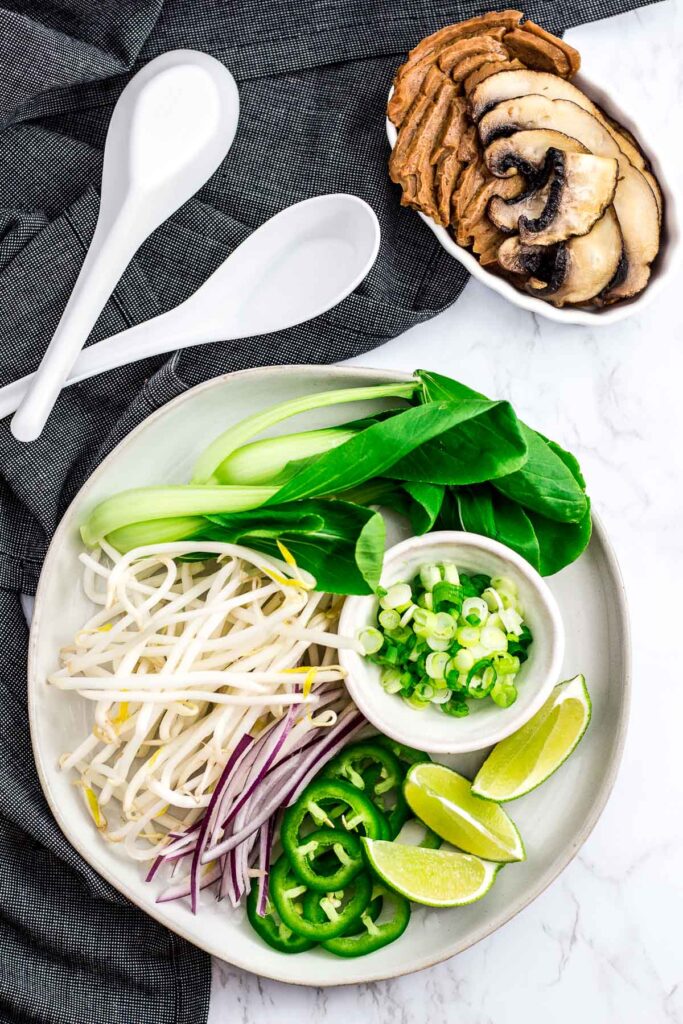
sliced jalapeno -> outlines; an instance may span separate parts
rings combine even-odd
[[[380,884],[374,884],[371,901],[362,913],[359,921],[345,932],[322,943],[323,948],[341,957],[354,957],[369,954],[393,942],[403,934],[410,920],[410,905],[408,900]],[[310,893],[304,899],[304,911],[311,920],[316,921],[321,919],[321,909],[313,898],[316,894]]]
[[[292,845],[293,833],[288,834],[286,850],[293,871],[299,880],[313,890],[327,892],[343,888],[362,870],[364,862],[360,842],[355,834],[341,829],[322,828],[304,836],[298,845]]]
[[[267,902],[265,916],[260,916],[257,911],[258,899],[258,886],[254,885],[248,894],[246,906],[248,920],[254,930],[268,945],[282,953],[295,954],[309,950],[315,946],[315,942],[302,936],[295,932],[284,923],[278,914],[270,898]]]
[[[312,821],[315,831],[323,827],[367,836],[371,838],[390,838],[389,824],[383,813],[359,790],[350,784],[336,779],[318,778],[307,787],[292,806],[287,809],[283,818],[280,834],[281,843],[295,870],[298,864],[298,849],[305,844],[311,830],[309,826]]]
[[[342,934],[357,923],[370,901],[372,893],[372,881],[366,872],[360,873],[343,889],[325,893],[309,889],[297,879],[286,856],[282,855],[271,870],[269,890],[275,908],[283,924],[307,940],[322,942]],[[305,902],[312,908],[316,907],[315,920],[310,917]],[[310,894],[309,901],[305,900],[306,894]]]
[[[391,750],[371,740],[353,744],[343,750],[325,766],[321,777],[338,779],[350,783],[365,794],[388,818],[390,830],[390,838],[395,838],[406,819],[409,812],[402,791],[402,783],[405,773],[403,768]]]
[[[417,763],[421,763],[431,761],[431,756],[427,753],[403,744],[384,735],[379,735],[372,738],[373,742],[390,750],[399,761],[409,766]]]

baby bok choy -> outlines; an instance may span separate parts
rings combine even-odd
[[[380,580],[385,534],[381,506],[405,514],[417,534],[434,528],[467,529],[498,539],[519,552],[540,571],[549,575],[578,557],[590,538],[590,509],[581,472],[574,457],[521,422],[508,402],[493,401],[457,382],[433,373],[418,370],[410,382],[330,391],[297,398],[252,415],[224,431],[200,455],[190,484],[142,488],[116,494],[97,506],[81,529],[85,543],[94,544],[105,538],[121,552],[152,543],[192,539],[201,553],[201,541],[235,541],[274,555],[284,550],[317,578],[317,588],[341,594],[373,592]],[[320,407],[377,399],[392,400],[393,407],[341,426],[263,439],[257,435],[293,417]]]

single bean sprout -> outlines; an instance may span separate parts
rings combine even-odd
[[[62,756],[61,769],[75,771],[89,813],[105,839],[120,844],[129,857],[142,861],[155,858],[175,836],[184,835],[202,818],[232,753],[245,737],[256,738],[288,715],[289,726],[277,763],[306,745],[306,733],[331,728],[350,709],[336,652],[345,642],[336,633],[341,598],[314,591],[315,580],[288,557],[281,561],[232,543],[202,543],[201,561],[192,542],[145,546],[122,556],[104,541],[94,552],[82,553],[84,593],[99,608],[61,652],[61,668],[48,677],[49,684],[94,702],[93,730],[75,750]]]

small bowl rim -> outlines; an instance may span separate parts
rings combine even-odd
[[[504,278],[498,277],[482,267],[475,255],[456,243],[446,229],[419,211],[415,211],[436,237],[442,247],[462,265],[473,277],[511,303],[531,313],[560,324],[603,327],[612,325],[638,313],[652,303],[669,279],[674,277],[682,259],[681,240],[682,229],[677,194],[669,182],[676,181],[669,165],[669,152],[663,158],[658,147],[652,146],[648,131],[634,121],[618,102],[582,70],[572,77],[572,83],[581,88],[595,105],[605,111],[634,136],[660,186],[663,202],[660,248],[653,263],[651,276],[645,289],[634,298],[600,309],[572,307],[555,307],[550,303],[521,291]],[[393,151],[398,132],[388,116],[385,120],[387,138]],[[393,95],[394,88],[392,84],[387,100]]]
[[[443,530],[410,537],[394,545],[385,552],[383,576],[402,560],[408,560],[417,549],[438,546],[448,546],[491,554],[501,559],[532,588],[551,624],[548,642],[551,654],[549,668],[536,680],[525,680],[525,686],[536,686],[535,695],[526,708],[511,716],[503,716],[498,729],[491,729],[485,739],[457,738],[457,723],[468,719],[454,719],[453,740],[427,740],[422,737],[419,722],[429,722],[404,703],[402,714],[406,725],[399,728],[385,722],[364,699],[365,688],[358,673],[358,661],[363,664],[362,656],[355,650],[341,648],[339,654],[341,666],[347,671],[346,685],[351,698],[364,716],[377,730],[398,742],[439,754],[462,754],[486,749],[522,728],[544,704],[553,688],[559,683],[565,648],[565,629],[557,601],[543,578],[521,555],[499,541],[466,531]],[[368,602],[375,601],[375,595],[355,595],[346,598],[340,617],[339,635],[354,637]],[[453,561],[458,562],[458,556],[454,554]]]

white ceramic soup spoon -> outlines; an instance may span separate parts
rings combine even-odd
[[[137,360],[209,342],[239,339],[275,332],[313,319],[338,304],[356,288],[372,267],[379,249],[380,229],[375,213],[361,198],[346,194],[332,194],[315,197],[286,208],[252,233],[190,298],[174,309],[84,349],[69,372],[68,385]],[[0,390],[0,418],[17,409],[35,375],[28,375]]]
[[[147,237],[202,186],[221,163],[233,141],[239,117],[239,99],[236,83],[226,67],[209,55],[191,50],[174,50],[151,61],[126,85],[115,107],[108,130],[104,154],[100,208],[95,233],[71,296],[30,388],[12,422],[12,433],[21,441],[31,441],[39,435],[79,353],[106,302],[135,252]]]

